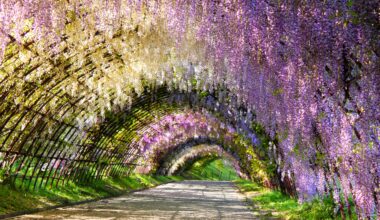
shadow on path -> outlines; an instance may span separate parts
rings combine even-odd
[[[222,181],[197,181],[190,180],[181,182],[165,184],[154,188],[110,199],[106,199],[95,202],[74,206],[61,208],[33,214],[16,217],[15,219],[118,219],[237,219],[255,219],[245,200],[245,196],[239,193],[232,182]]]

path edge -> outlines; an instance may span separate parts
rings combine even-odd
[[[156,186],[142,188],[133,190],[125,191],[117,195],[113,195],[101,197],[93,199],[86,200],[75,202],[70,202],[63,204],[51,206],[44,207],[42,208],[38,208],[27,210],[23,210],[10,213],[6,214],[0,214],[0,219],[7,219],[23,215],[32,214],[40,212],[47,211],[55,209],[60,208],[71,206],[79,205],[87,203],[96,202],[101,200],[120,197],[126,195],[127,195],[149,189],[158,187],[158,186],[170,183],[177,182],[175,181],[170,181],[165,183],[154,185]]]

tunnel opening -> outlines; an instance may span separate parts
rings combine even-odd
[[[180,174],[189,168],[195,163],[200,160],[207,159],[201,163],[206,165],[213,162],[213,160],[221,160],[225,161],[225,166],[233,168],[235,176],[242,178],[248,179],[247,172],[242,169],[238,159],[228,152],[223,148],[217,145],[207,144],[199,144],[200,140],[196,145],[190,145],[189,147],[189,142],[186,143],[185,147],[178,147],[172,150],[169,154],[164,157],[165,159],[162,161],[157,169],[156,173],[166,175],[171,175]],[[226,167],[220,166],[221,169]]]
[[[229,159],[223,157],[208,155],[202,157],[194,158],[190,160],[186,163],[179,169],[175,172],[180,175],[192,180],[197,180],[197,179],[201,180],[224,181],[233,181],[238,180],[241,178],[238,173],[239,171],[231,162]]]

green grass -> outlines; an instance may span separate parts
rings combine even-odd
[[[183,180],[183,177],[171,176],[157,176],[139,175],[135,174],[128,177],[120,178],[106,178],[102,180],[97,180],[87,184],[77,184],[70,182],[64,186],[50,189],[49,188],[30,191],[26,191],[14,188],[8,185],[0,185],[0,214],[6,214],[18,211],[49,207],[50,206],[66,204],[82,201],[101,198],[103,197],[119,195],[129,191],[151,187],[164,183]]]
[[[239,178],[234,169],[228,162],[219,158],[207,157],[199,160],[194,163],[186,168],[182,175],[189,179],[210,180],[235,180]]]
[[[254,182],[250,181],[251,180],[237,179],[239,180],[235,180],[235,184],[239,189],[242,192],[261,191],[263,188],[263,187]]]
[[[277,217],[281,219],[313,219],[317,220],[322,219],[341,219],[340,214],[334,215],[334,203],[332,199],[328,197],[320,199],[314,199],[313,201],[300,204],[297,201],[297,200],[286,195],[279,191],[267,189],[258,185],[257,183],[252,182],[248,180],[238,180],[234,182],[239,189],[239,190],[246,193],[251,201],[254,208],[254,210],[260,210],[265,211],[270,214],[266,215],[269,216]],[[354,213],[351,217],[351,219],[358,219]]]

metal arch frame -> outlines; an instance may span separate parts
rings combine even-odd
[[[121,166],[125,166],[126,164],[127,163],[120,161],[127,155],[131,155],[128,151],[129,150],[134,148],[126,144],[127,153],[124,153],[123,156],[119,156],[119,160],[118,160],[117,164],[119,164],[119,168]],[[85,180],[87,181],[96,175],[89,173],[87,175],[87,179],[85,176]],[[144,123],[137,127],[136,129],[140,129],[141,127],[145,127],[145,125],[149,125],[149,122],[145,123]],[[107,144],[108,145],[111,140],[108,140],[104,145],[105,147],[100,149],[106,149]],[[117,123],[111,127],[117,126],[122,127],[126,128],[125,127],[125,125],[121,125]],[[113,154],[109,155],[104,159],[112,159],[113,156],[114,158]],[[116,151],[120,149],[121,148],[115,148],[114,151]],[[140,120],[138,116],[136,119],[140,121],[141,123],[141,118]],[[103,154],[104,154],[108,151],[103,150]],[[99,155],[98,158],[102,157],[104,155]],[[130,164],[129,162],[129,165],[136,165],[134,164]],[[117,132],[120,129],[116,129]],[[136,138],[140,138],[138,135]],[[94,173],[96,169],[95,168],[93,173]],[[102,175],[104,174],[100,174],[98,175]],[[99,146],[98,147],[97,149],[99,149]],[[106,124],[109,125],[109,123]],[[130,131],[130,129],[127,130]],[[147,103],[142,103],[145,104]],[[126,113],[121,113],[124,114]],[[127,120],[126,122],[128,122]],[[134,140],[133,142],[135,142]],[[136,155],[135,153],[134,155]]]
[[[34,184],[30,181],[28,186],[33,185],[36,189],[38,180],[41,177],[40,187],[46,187],[51,180],[51,187],[55,181],[56,187],[60,182],[64,183],[71,179],[77,181],[87,181],[109,175],[119,175],[126,172],[124,169],[128,164],[127,169],[128,174],[138,164],[133,162],[137,160],[143,155],[135,154],[139,151],[136,146],[142,137],[140,135],[128,136],[123,140],[113,137],[122,129],[123,133],[129,134],[132,130],[137,132],[146,133],[157,132],[150,125],[151,122],[167,114],[166,109],[158,108],[164,102],[173,111],[177,111],[182,108],[186,108],[190,106],[194,109],[199,107],[198,105],[203,103],[190,103],[188,99],[179,103],[169,103],[170,95],[167,91],[160,95],[154,94],[154,99],[150,96],[144,96],[137,98],[130,111],[125,112],[121,112],[111,120],[106,121],[104,125],[97,131],[86,130],[88,133],[85,139],[80,138],[77,133],[80,129],[72,125],[58,120],[53,122],[58,125],[50,139],[54,141],[53,143],[46,143],[38,145],[38,149],[33,149],[34,144],[30,145],[27,151],[34,150],[33,158],[41,158],[34,167],[30,180],[35,177]],[[67,138],[70,143],[80,146],[75,159],[69,164],[67,164],[70,159],[65,151],[65,143],[60,141],[63,133],[63,139]],[[58,112],[62,109],[66,109],[62,117],[71,110],[77,113],[73,116],[84,114],[84,110],[77,110],[75,103],[64,103],[55,111]],[[54,165],[51,165],[53,160],[59,160],[59,167],[65,160],[66,164],[65,170],[54,169]],[[94,137],[94,135],[100,135],[96,139],[94,144],[90,145],[91,149],[88,152],[88,146],[82,144]],[[113,162],[100,169],[97,163],[102,158]],[[47,159],[48,169],[42,175],[41,167]],[[109,145],[115,141],[121,142],[110,151]],[[153,114],[145,108],[151,109],[155,106],[159,106]],[[90,173],[77,168],[90,167]],[[129,118],[134,118],[138,123],[130,123]],[[32,166],[30,161],[27,166],[27,171]],[[47,124],[46,122],[38,131],[42,130]],[[136,111],[139,107],[143,109],[142,112]],[[35,135],[33,143],[37,140],[38,135]],[[50,120],[52,119],[48,116],[49,110],[45,115]],[[21,170],[22,162],[17,169]],[[22,182],[27,178],[25,173]],[[95,150],[101,153],[94,153]],[[25,160],[28,154],[22,159]],[[124,117],[121,121],[119,117]],[[126,159],[131,162],[126,163]],[[42,153],[38,154],[41,149]],[[115,170],[110,171],[113,167]],[[91,157],[95,157],[94,161]]]
[[[194,107],[197,108],[201,108],[208,109],[208,111],[213,112],[218,112],[219,109],[223,107],[223,105],[219,105],[219,107],[217,111],[215,108],[208,106],[210,107],[206,108],[207,106],[202,105],[205,103],[197,102],[197,100],[194,104],[191,99],[190,97],[187,101],[190,101],[187,104],[191,106],[191,108],[195,109],[194,108]],[[228,123],[236,124],[237,122],[232,120],[227,120],[226,122],[228,121]],[[214,97],[216,96],[211,96],[211,98],[213,98],[216,102],[217,100],[218,99]],[[254,134],[254,131],[249,128],[249,125],[248,127]],[[258,159],[262,159],[264,158],[260,158]],[[245,111],[247,110],[242,109]],[[243,113],[245,114],[244,111]],[[241,120],[243,119],[238,119]],[[186,93],[185,95],[187,95]],[[241,113],[240,111],[239,113]]]
[[[120,130],[120,127],[125,128],[129,132],[133,129],[137,129],[137,130],[146,126],[147,125],[149,125],[150,121],[145,122],[141,121],[140,117],[136,117],[134,113],[133,118],[137,120],[139,123],[137,127],[132,128],[124,125],[130,121],[125,120],[121,125],[117,119],[115,119],[116,123],[107,123],[107,126],[102,130],[105,132],[109,135],[109,132],[112,131],[112,135],[116,132]],[[103,149],[103,153],[98,156],[98,158],[102,158],[105,153],[107,153],[107,151],[105,150],[110,143],[110,141],[112,145],[112,140],[107,139],[103,139],[104,141],[100,142],[98,146],[99,146],[102,151]],[[147,97],[140,97],[137,102],[135,102],[131,110],[131,113],[142,104],[144,105],[148,104],[147,102],[145,102],[146,98]],[[115,160],[117,161],[116,163],[122,165],[120,166],[131,165],[136,165],[132,163],[124,163],[120,161],[124,158],[120,156],[120,160]],[[93,173],[88,173],[86,180],[93,178],[95,178],[95,169]],[[109,160],[114,159],[113,154],[107,156],[103,159]],[[126,148],[124,149],[131,149],[130,143],[134,143],[126,141]],[[127,156],[131,156],[135,154],[131,154],[127,153],[123,156],[129,155]],[[97,175],[97,179],[98,178],[104,174],[101,173]],[[115,148],[114,151],[118,151],[122,148],[118,147],[120,148]],[[141,115],[143,116],[149,115],[149,112],[148,114]],[[154,102],[151,103],[149,101],[149,106],[150,105]],[[125,113],[120,114],[124,116]],[[144,116],[144,121],[146,119]],[[147,111],[143,112],[147,113]]]
[[[141,137],[136,137],[139,138]],[[137,157],[136,159],[138,159]],[[134,142],[135,142],[135,141],[134,140]]]
[[[107,139],[106,144],[102,144],[98,145],[98,143],[96,147],[93,148],[95,148],[103,151],[103,154],[110,151],[105,150],[107,149],[107,147],[108,143],[113,140],[108,140]],[[88,173],[86,178],[85,176],[83,180],[87,181],[93,177],[93,176],[95,176],[90,173]],[[115,156],[113,155],[115,154],[111,153],[112,154],[107,157],[106,158],[106,159],[110,159]],[[98,160],[101,156],[102,158],[102,155],[98,155]],[[79,155],[84,156],[82,153],[79,153]],[[94,169],[95,172],[98,169]],[[122,141],[118,139],[116,139],[119,141]],[[90,168],[92,168],[96,165],[92,165],[94,166]],[[74,177],[76,174],[75,172]],[[126,144],[128,143],[126,142],[125,142]],[[103,132],[102,130],[101,133]],[[92,137],[87,137],[90,138]],[[101,146],[103,145],[104,147]],[[123,140],[122,142],[124,142]],[[75,170],[77,170],[76,168]],[[80,173],[79,175],[81,175]]]
[[[135,129],[140,132],[143,131],[143,133],[145,133],[149,132],[150,129],[153,129],[148,125],[152,122],[149,120],[147,122],[145,117],[143,122],[140,118],[135,118],[141,123]],[[132,150],[138,151],[139,150],[135,147],[138,143],[141,138],[141,136],[135,136],[130,140],[131,142],[125,149],[124,147],[124,151],[127,150],[127,151],[131,149]],[[156,114],[156,117],[160,117],[168,113],[167,111],[162,111],[158,110],[158,114]],[[124,160],[125,162],[125,158],[121,157],[120,158],[118,163],[125,164],[127,163],[120,160]],[[132,163],[136,165],[138,163]],[[137,156],[138,156],[138,154],[134,154]],[[139,158],[137,157],[135,160],[136,160]],[[132,159],[132,160],[134,159],[130,158],[128,159]]]
[[[38,114],[40,110],[46,106],[49,102],[51,100],[57,97],[62,98],[58,96],[59,92],[56,92],[58,93],[52,95],[50,99],[49,99],[43,104],[41,106],[37,111],[32,110],[39,102],[39,100],[43,100],[44,96],[48,97],[50,93],[50,89],[52,89],[57,86],[68,77],[70,77],[70,75],[66,75],[61,81],[59,81],[48,90],[45,90],[39,97],[38,95],[38,99],[33,102],[36,104],[32,104],[31,107],[26,110],[22,111],[23,112],[17,121],[17,122],[12,125],[12,128],[3,142],[2,148],[5,146],[7,141],[11,135],[14,135],[15,130],[22,120],[31,112],[33,114],[30,120],[30,122],[34,120],[36,115],[37,115],[41,116],[35,120],[40,120],[48,118],[46,114]],[[6,120],[3,126],[5,127],[8,124],[9,120],[13,119],[13,115],[17,115],[20,113],[17,111],[13,111]],[[57,126],[59,127],[56,129],[56,133],[52,136],[54,136],[58,133],[56,140],[54,142],[54,146],[58,141],[61,135],[59,131],[62,126]],[[54,150],[53,155],[50,159],[49,164],[50,164],[53,159],[55,154],[59,150],[62,143],[55,147],[55,151]],[[61,109],[61,107],[69,103],[74,107],[79,107],[79,106],[71,104],[70,101],[65,100],[65,102],[59,108],[54,110],[57,112]],[[25,140],[21,143],[24,143],[32,136],[33,132],[31,132],[23,139]],[[25,179],[27,171],[28,171],[33,160],[32,160],[28,163],[26,172],[24,176],[23,175],[23,180]],[[36,138],[35,137],[32,143],[27,150],[28,153],[34,146],[33,145],[34,141],[35,143]],[[29,93],[29,97],[31,97],[32,96],[34,92],[38,91],[37,86],[36,86],[34,90],[33,89],[31,93]],[[25,156],[17,169],[18,170],[20,170],[26,157],[27,156]],[[43,160],[40,160],[35,166],[31,178],[33,178],[35,172],[39,162]],[[66,138],[74,128],[74,126],[72,126],[65,136],[64,138]],[[48,149],[49,144],[46,144],[41,155],[42,156],[44,152]],[[37,66],[33,67],[32,70],[28,72],[28,74],[39,67],[40,65],[41,64],[37,64]],[[23,45],[23,47],[34,53],[34,51],[29,48],[28,45]],[[48,59],[48,62],[49,60],[52,67],[53,68],[55,68],[56,64],[54,64],[52,60]],[[45,122],[43,126],[42,126],[36,131],[41,131],[47,124],[47,122]],[[36,177],[36,181],[34,185],[35,187],[36,185],[38,176],[39,176],[41,170],[39,170]],[[27,64],[23,64],[17,67],[16,68],[16,69],[20,69]],[[57,154],[57,158],[60,158],[63,151],[60,151],[58,155]],[[53,148],[50,143],[50,149],[48,153],[49,154],[54,148]],[[78,115],[82,114],[85,110],[84,111],[80,111],[76,114],[73,115]],[[13,146],[13,144],[11,144],[11,148],[6,152],[8,153],[12,150]],[[5,82],[10,75],[9,73],[8,76],[1,82]],[[40,149],[41,145],[36,149],[36,154]],[[91,63],[91,61],[85,64],[84,67]],[[70,109],[71,108],[69,108],[62,116],[66,114]],[[72,137],[75,133],[73,132],[69,139],[73,138]],[[79,74],[77,82],[78,80],[79,84],[81,82],[79,80],[80,76]],[[11,37],[13,36],[8,36],[12,39],[13,43],[15,40]],[[51,168],[48,176],[49,177],[52,170],[52,168]],[[29,128],[30,123],[28,123],[26,128]],[[22,151],[23,145],[19,145],[21,146],[20,151]],[[37,126],[35,126],[30,129],[35,129]],[[3,96],[4,100],[5,99],[7,95]],[[49,83],[49,77],[46,79]],[[38,52],[34,54],[38,56]],[[56,172],[56,170],[53,175],[55,176]],[[53,75],[50,79],[55,77]],[[84,155],[78,154],[82,157]],[[33,43],[32,41],[29,45]],[[90,53],[86,55],[89,56]],[[48,181],[47,179],[46,183],[46,185]],[[21,153],[19,152],[14,152],[17,153]],[[78,139],[78,143],[80,142]],[[74,56],[71,57],[75,57],[75,54]],[[65,127],[64,132],[66,129]],[[72,139],[75,140],[76,138]],[[44,176],[46,173],[45,171]],[[71,142],[74,143],[74,141]]]
[[[112,131],[112,135],[116,132],[120,130],[120,127],[124,128],[130,132],[131,128],[132,127],[124,125],[129,122],[128,121],[124,121],[124,123],[120,123],[117,119],[114,120],[116,123],[109,122],[104,130],[104,132],[105,132],[109,135],[110,131]],[[142,104],[146,106],[147,104],[151,105],[153,102],[152,103],[148,102],[145,102],[146,98],[150,98],[152,97],[148,97],[144,96],[145,97],[140,97],[137,102],[134,103],[131,112]],[[133,118],[140,122],[138,126],[131,129],[137,129],[137,130],[144,126],[149,125],[149,120],[148,122],[144,122],[138,117],[134,116]],[[105,140],[105,142],[100,144],[106,146],[101,149],[106,149],[107,145],[112,141],[110,140]],[[119,164],[124,165],[126,164],[119,161],[123,159],[123,157],[120,157],[120,160],[116,163],[121,163]],[[125,149],[131,149],[130,145],[127,144]],[[149,115],[153,118],[152,114],[151,116],[147,111],[143,112],[147,114],[144,115]],[[118,151],[122,148],[115,148],[114,151]],[[108,156],[110,157],[106,157],[106,159],[111,159],[112,156]],[[130,153],[125,153],[124,156],[128,155]],[[123,113],[122,111],[121,115],[125,115],[124,111]],[[125,141],[127,142],[131,140],[130,139]],[[143,120],[146,120],[145,116]],[[103,151],[104,154],[107,151]],[[101,158],[104,155],[100,155]]]
[[[58,185],[60,181],[64,183],[70,179],[78,181],[87,181],[109,175],[120,175],[126,171],[131,172],[136,165],[135,161],[141,157],[137,145],[141,138],[138,134],[131,136],[131,131],[142,132],[155,132],[148,126],[155,118],[165,115],[168,108],[177,109],[186,105],[193,109],[207,109],[203,103],[189,97],[175,104],[175,97],[171,102],[172,94],[177,93],[185,97],[190,94],[175,90],[170,92],[160,87],[153,87],[154,92],[149,92],[140,97],[133,97],[132,110],[122,112],[114,114],[115,118],[109,118],[99,130],[91,128],[82,130],[69,120],[72,118],[84,116],[89,113],[87,109],[77,103],[89,101],[90,97],[83,95],[73,100],[71,96],[60,89],[60,85],[70,78],[74,79],[78,84],[79,88],[89,94],[100,97],[96,90],[93,90],[84,83],[82,79],[86,73],[92,73],[95,69],[99,71],[107,78],[107,73],[95,68],[90,56],[96,52],[101,52],[106,60],[123,64],[123,60],[106,53],[104,45],[99,42],[99,46],[93,49],[88,49],[84,62],[79,68],[72,67],[72,61],[77,57],[78,53],[71,53],[70,57],[66,58],[67,64],[60,61],[56,62],[53,57],[45,57],[46,64],[39,62],[33,63],[31,62],[18,64],[13,71],[19,74],[10,74],[6,71],[7,76],[1,81],[0,85],[8,83],[15,79],[22,81],[22,77],[29,75],[44,65],[48,65],[53,73],[61,71],[57,66],[63,64],[62,68],[67,74],[50,74],[43,78],[41,83],[30,82],[26,100],[32,101],[26,105],[15,105],[6,98],[11,95],[9,91],[0,91],[0,97],[4,102],[0,106],[2,113],[6,115],[5,120],[0,120],[0,132],[6,131],[5,137],[0,148],[0,152],[15,155],[22,155],[16,170],[19,171],[26,168],[25,173],[22,177],[21,184],[29,178],[29,185],[37,186],[38,179],[41,178],[40,187],[46,187],[51,179],[51,187],[54,182]],[[33,49],[34,41],[21,43],[22,49],[30,51],[34,57],[40,57],[39,53]],[[74,159],[65,150],[66,144],[63,140],[67,140],[72,145],[79,146]],[[141,113],[133,112],[139,105],[150,110],[162,103],[168,103],[162,109],[158,107],[154,113],[147,111]],[[17,131],[17,127],[25,118],[29,119],[26,128],[22,131]],[[17,60],[17,50],[10,54],[6,54],[5,60]],[[65,169],[55,169],[50,163],[59,160],[59,168],[65,160]],[[40,139],[46,127],[53,129],[52,134],[47,134],[45,139]],[[8,139],[15,134],[19,132],[21,137],[9,144]],[[104,169],[100,169],[99,160],[109,161]],[[56,99],[60,102],[53,108],[49,108],[50,102]],[[133,118],[138,122],[134,124],[128,123],[128,119]],[[100,106],[95,105],[95,113],[100,112]],[[118,119],[129,114],[133,115],[123,120]],[[47,163],[49,167],[43,172],[42,167]],[[86,132],[86,136],[81,138],[79,132]],[[11,44],[15,44],[15,39],[10,35]],[[208,109],[211,112],[219,111],[221,107],[217,109]],[[31,169],[33,174],[28,178],[27,173]],[[111,93],[109,98],[114,99],[116,94]],[[17,83],[13,83],[9,88],[15,88]],[[84,171],[83,167],[89,167],[89,172]],[[119,138],[118,132],[122,132],[123,137]],[[20,144],[12,144],[16,142],[21,138]],[[23,68],[32,66],[24,72]],[[26,146],[27,141],[31,141],[30,145]],[[11,110],[9,114],[5,114],[7,110]],[[209,94],[216,100],[214,94]],[[34,160],[38,160],[33,167]],[[91,140],[93,144],[87,145]],[[46,111],[40,112],[46,107]],[[31,183],[34,177],[34,184]],[[64,118],[67,114],[68,118]]]

